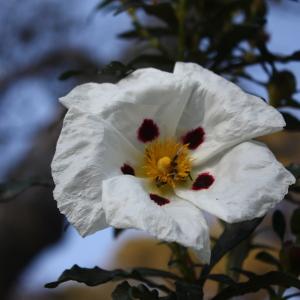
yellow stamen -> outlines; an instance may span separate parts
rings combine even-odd
[[[178,184],[186,181],[189,177],[191,169],[191,159],[189,153],[188,144],[184,145],[178,142],[173,139],[167,139],[165,140],[157,140],[146,146],[145,151],[144,160],[144,164],[143,168],[146,176],[153,180],[157,187],[161,187],[166,185],[174,187]]]
[[[160,158],[157,163],[157,167],[159,171],[163,172],[167,171],[171,164],[171,161],[170,157],[166,156],[163,156],[165,157]]]

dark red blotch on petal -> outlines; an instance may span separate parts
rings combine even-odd
[[[213,176],[211,174],[207,173],[203,173],[199,175],[198,176],[194,182],[192,188],[194,190],[198,190],[207,189],[213,184],[215,180]]]
[[[155,122],[151,119],[144,119],[143,123],[141,125],[138,130],[137,135],[139,140],[144,143],[152,141],[158,137],[159,135],[159,129]]]
[[[123,174],[126,175],[131,175],[135,176],[135,172],[133,168],[134,167],[132,167],[129,165],[125,163],[124,163],[122,167],[120,168]]]
[[[154,202],[160,206],[162,206],[166,204],[170,203],[170,200],[167,199],[158,195],[151,193],[150,195],[150,199],[154,201]]]
[[[184,144],[189,144],[188,148],[192,150],[195,150],[199,145],[203,143],[204,139],[205,133],[202,127],[198,127],[198,128],[192,130],[186,133],[182,138],[183,145]]]

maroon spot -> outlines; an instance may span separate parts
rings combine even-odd
[[[138,138],[140,141],[145,143],[153,140],[159,136],[159,129],[155,122],[151,119],[144,119],[143,123],[141,125],[138,130],[137,134]]]
[[[125,163],[124,163],[122,167],[120,168],[123,174],[126,175],[131,175],[135,176],[135,172],[133,168],[129,165]]]
[[[208,173],[203,173],[199,175],[198,176],[194,182],[192,188],[194,190],[198,190],[207,189],[213,184],[215,180],[213,176]]]
[[[158,195],[154,194],[151,193],[150,196],[151,200],[152,200],[157,204],[160,206],[162,206],[166,204],[170,203],[170,200],[167,199]]]
[[[198,127],[198,128],[192,130],[185,134],[182,138],[183,145],[184,144],[189,144],[188,147],[188,148],[192,150],[196,149],[199,145],[203,143],[204,139],[205,133],[202,127]]]

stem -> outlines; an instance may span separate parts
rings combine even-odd
[[[171,250],[174,257],[175,257],[176,265],[178,268],[180,272],[186,281],[191,282],[195,282],[196,280],[196,275],[193,262],[188,252],[187,248],[184,247],[176,243],[175,243],[168,244]]]
[[[178,21],[179,25],[178,30],[179,28],[178,37],[178,53],[177,57],[179,61],[184,61],[185,57],[185,38],[186,40],[185,33],[185,26],[186,10],[187,6],[186,4],[186,0],[179,0],[177,12]]]

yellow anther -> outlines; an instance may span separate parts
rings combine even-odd
[[[157,166],[158,170],[162,171],[163,172],[167,171],[170,166],[171,162],[171,161],[170,157],[166,156],[165,156],[161,158],[160,158],[157,163]]]
[[[192,165],[192,161],[189,154],[188,146],[182,144],[174,139],[166,139],[164,140],[156,140],[146,146],[145,151],[143,166],[144,173],[146,177],[150,178],[155,183],[157,187],[161,187],[168,186],[174,188],[176,185],[188,180]]]

